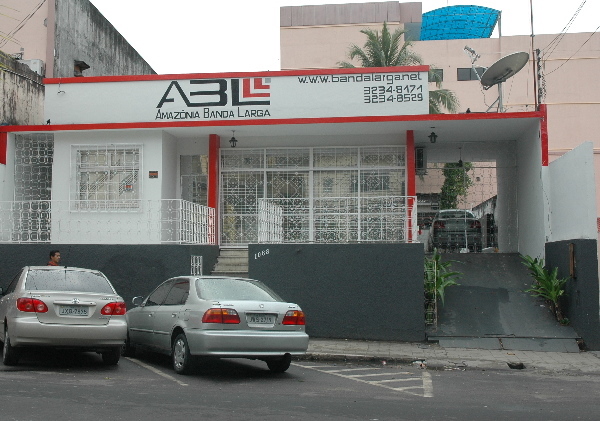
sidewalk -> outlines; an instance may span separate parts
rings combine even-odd
[[[522,363],[523,370],[573,371],[583,373],[600,373],[600,351],[582,351],[578,353],[472,349],[462,348],[444,348],[434,343],[412,343],[365,341],[338,339],[326,339],[310,338],[306,359],[325,361],[373,361],[390,363],[394,362],[416,364],[424,368],[441,369],[501,369],[512,370],[508,363],[512,365]]]

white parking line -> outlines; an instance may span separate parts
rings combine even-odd
[[[423,371],[420,377],[407,378],[401,379],[396,378],[387,380],[370,380],[362,379],[362,377],[381,376],[387,375],[392,376],[400,374],[413,374],[409,372],[387,372],[358,375],[348,375],[341,373],[347,370],[328,370],[328,366],[309,366],[296,363],[291,364],[303,368],[309,369],[355,381],[399,392],[407,393],[413,395],[428,398],[433,397],[433,386],[430,373]],[[394,387],[389,383],[398,382],[411,382],[416,381],[421,382],[420,385],[400,387]],[[380,368],[370,368],[371,371],[376,370],[383,370]],[[422,390],[422,393],[415,393],[414,390]],[[360,369],[361,371],[369,370],[369,368]],[[348,369],[350,372],[352,369]]]
[[[142,367],[147,369],[158,375],[163,377],[169,380],[173,381],[177,383],[181,386],[187,386],[189,385],[185,383],[170,375],[165,373],[158,369],[142,362],[136,359],[128,357],[124,357],[128,360],[141,366]]]

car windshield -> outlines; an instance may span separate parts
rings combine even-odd
[[[28,271],[25,284],[25,288],[29,290],[71,291],[110,294],[115,293],[107,278],[101,272],[93,272],[73,270],[49,269],[38,269]]]
[[[218,278],[201,278],[196,281],[196,287],[200,298],[208,300],[222,300],[267,301],[283,301],[279,296],[263,284],[257,281],[251,281],[238,279]]]
[[[443,219],[464,218],[472,218],[475,216],[468,211],[453,211],[451,212],[446,212],[440,213],[439,218]]]

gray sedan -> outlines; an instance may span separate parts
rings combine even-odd
[[[193,357],[246,358],[264,360],[272,372],[284,372],[290,365],[292,355],[302,355],[307,351],[309,337],[305,332],[305,315],[297,304],[286,302],[261,282],[245,278],[183,276],[170,279],[161,284],[147,298],[137,297],[132,300],[136,307],[127,312],[128,336],[124,351],[125,355],[133,355],[139,346],[155,351],[171,355],[174,370],[181,374],[189,372]]]
[[[100,271],[70,267],[35,266],[22,268],[5,290],[0,289],[0,320],[2,321],[3,361],[4,365],[14,365],[18,363],[22,348],[27,347],[47,347],[66,348],[84,351],[95,351],[101,353],[104,363],[108,365],[116,365],[119,361],[121,350],[126,337],[126,305],[106,277]]]

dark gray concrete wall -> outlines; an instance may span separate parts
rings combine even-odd
[[[139,75],[156,73],[151,67],[115,28],[104,17],[93,4],[86,0],[56,0],[55,46],[56,52],[54,66],[54,77],[73,77],[74,64],[75,60],[85,61],[91,68],[84,71],[83,76]]]
[[[21,267],[29,265],[43,265],[47,263],[50,250],[57,249],[61,251],[62,264],[66,265],[100,270],[107,276],[117,291],[126,301],[127,305],[131,306],[131,299],[135,296],[148,294],[161,282],[171,277],[190,274],[192,255],[203,255],[203,274],[208,275],[214,266],[219,252],[218,246],[158,245],[60,245],[38,244],[16,244],[12,245],[2,244],[0,248],[0,252],[3,257],[3,263],[0,267],[0,286],[5,287]]]
[[[32,70],[26,65],[21,63],[0,51],[0,125],[26,125],[43,124],[43,107],[44,93],[43,78]]]
[[[424,250],[422,244],[250,244],[249,249],[249,277],[263,281],[286,300],[299,304],[306,313],[307,333],[314,337],[359,339],[368,340],[421,341],[425,339],[423,274],[424,270]]]
[[[546,266],[549,270],[558,266],[558,278],[570,277],[566,287],[565,308],[565,316],[569,318],[571,325],[582,338],[589,349],[600,350],[599,284],[598,273],[597,241],[589,239],[572,240],[547,243],[545,248]],[[569,244],[573,244],[573,252],[575,268],[572,278],[570,268],[571,256]]]

